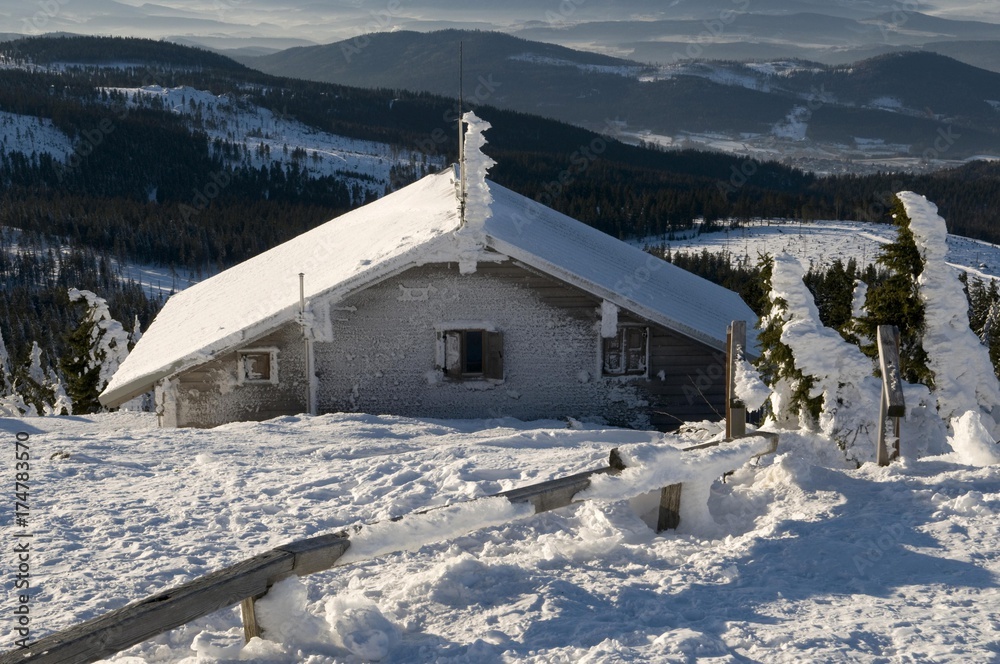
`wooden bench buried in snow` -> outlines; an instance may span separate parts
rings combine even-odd
[[[22,649],[0,654],[0,664],[27,662],[42,664],[81,664],[102,659],[208,614],[238,604],[242,604],[245,638],[260,636],[253,603],[265,594],[272,585],[288,577],[313,574],[336,566],[351,548],[350,535],[346,532],[319,536],[287,544],[41,639]],[[411,515],[416,519],[490,499],[503,498],[512,505],[530,504],[534,514],[570,505],[581,492],[591,489],[595,478],[636,470],[626,468],[617,450],[612,450],[609,466],[504,492],[488,498]],[[681,484],[674,483],[661,488],[660,525],[675,528],[679,520]],[[743,447],[742,461],[776,451],[777,433],[757,433],[740,442],[766,439]],[[656,474],[637,475],[637,490],[648,491],[649,487],[640,484],[657,481]],[[720,441],[673,451],[678,452],[698,451],[723,446]],[[603,495],[594,496],[600,499],[616,495],[605,486]],[[621,477],[629,485],[633,478]]]

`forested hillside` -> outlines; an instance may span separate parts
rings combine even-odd
[[[399,90],[368,90],[268,76],[212,53],[155,41],[82,37],[25,39],[0,45],[0,226],[6,230],[0,276],[3,299],[0,326],[13,369],[30,366],[33,342],[39,343],[46,366],[54,371],[67,346],[68,335],[84,312],[67,304],[67,287],[90,289],[107,299],[111,315],[127,328],[148,326],[160,297],[128,282],[121,267],[136,263],[206,274],[223,269],[453,162],[457,153],[456,100]],[[653,149],[618,142],[613,122],[600,134],[538,117],[472,103],[477,113],[492,123],[487,149],[498,163],[490,175],[497,182],[618,237],[666,236],[703,218],[708,224],[761,217],[885,220],[892,192],[913,188],[937,201],[955,232],[1000,242],[1000,167],[985,162],[931,175],[820,178],[785,166],[715,153]]]

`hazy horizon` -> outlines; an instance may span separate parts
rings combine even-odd
[[[860,2],[804,0],[673,0],[667,4],[650,0],[548,0],[542,3],[518,0],[500,6],[480,0],[458,3],[441,0],[341,0],[337,2],[292,3],[281,0],[213,0],[207,3],[188,0],[167,0],[155,4],[109,0],[35,0],[29,3],[0,0],[0,32],[34,36],[58,31],[84,35],[131,36],[202,44],[217,49],[256,47],[279,49],[297,45],[329,43],[370,33],[397,30],[427,31],[448,28],[495,30],[515,33],[525,28],[562,28],[586,22],[668,20],[726,21],[735,11],[775,15],[806,12],[863,20],[882,15],[886,21],[902,26],[914,11],[944,18],[997,23],[1000,39],[1000,2],[948,0],[932,4],[905,0],[873,0],[859,7]]]

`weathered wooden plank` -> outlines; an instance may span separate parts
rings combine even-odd
[[[282,545],[275,549],[291,553],[294,557],[291,573],[298,576],[304,576],[332,568],[336,562],[350,547],[349,535],[345,532],[323,535]]]
[[[288,576],[305,576],[332,568],[340,557],[349,549],[350,543],[348,533],[342,532],[324,535],[289,543],[276,547],[275,551],[282,551],[294,556],[291,568],[287,574],[277,576],[269,580],[269,585],[277,582]],[[249,642],[251,638],[262,636],[262,631],[256,619],[255,604],[263,595],[244,599],[241,605],[245,641]]]
[[[769,440],[770,444],[767,450],[753,456],[750,458],[757,458],[764,455],[774,453],[777,449],[779,438],[779,434],[775,432],[763,431],[755,431],[741,437],[743,438],[762,437]],[[736,438],[728,438],[721,440],[717,440],[700,443],[682,448],[682,451],[693,451],[715,447],[720,445],[738,439]]]
[[[726,438],[742,437],[746,432],[746,408],[736,395],[736,363],[742,356],[742,352],[746,345],[746,322],[741,320],[733,320],[727,333],[727,369],[726,392]]]
[[[876,455],[877,465],[884,466],[899,456],[899,429],[898,418],[905,415],[905,405],[902,388],[902,381],[900,369],[899,348],[900,341],[898,328],[891,325],[880,325],[877,330],[877,345],[883,382],[883,388],[881,392]],[[894,418],[896,435],[891,455],[886,444],[886,420],[889,416]]]
[[[680,505],[682,490],[682,484],[674,484],[662,488],[660,498],[657,526],[657,532],[661,532],[668,529],[676,529],[680,522]]]
[[[249,642],[252,638],[261,636],[262,632],[256,617],[255,603],[258,598],[250,597],[241,601],[241,614],[244,631],[244,641]]]
[[[571,504],[575,495],[590,486],[590,478],[596,474],[603,474],[611,472],[612,468],[607,467],[581,473],[499,493],[495,496],[507,498],[511,503],[531,503],[535,509],[535,514],[564,507]]]
[[[891,417],[900,417],[905,416],[905,406],[900,368],[899,349],[899,330],[893,325],[879,325],[877,332],[877,337],[880,365],[887,402],[887,415]]]
[[[0,657],[0,664],[13,664],[28,661],[39,664],[81,664],[101,659],[200,617],[240,603],[244,599],[265,593],[273,579],[291,572],[295,555],[289,552],[276,550],[267,552],[164,592],[139,601],[35,642],[26,649],[6,653]]]

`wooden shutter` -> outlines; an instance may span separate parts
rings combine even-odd
[[[606,375],[618,375],[624,372],[624,368],[622,365],[622,343],[623,331],[620,327],[614,337],[603,338],[603,373]]]
[[[647,350],[647,329],[643,327],[627,327],[625,330],[625,371],[631,374],[644,374],[646,370]]]
[[[484,335],[484,361],[483,374],[485,378],[502,380],[504,378],[503,355],[503,338],[501,332],[486,332]]]
[[[444,371],[447,376],[451,378],[461,378],[462,374],[462,354],[461,331],[448,331],[444,333]]]

